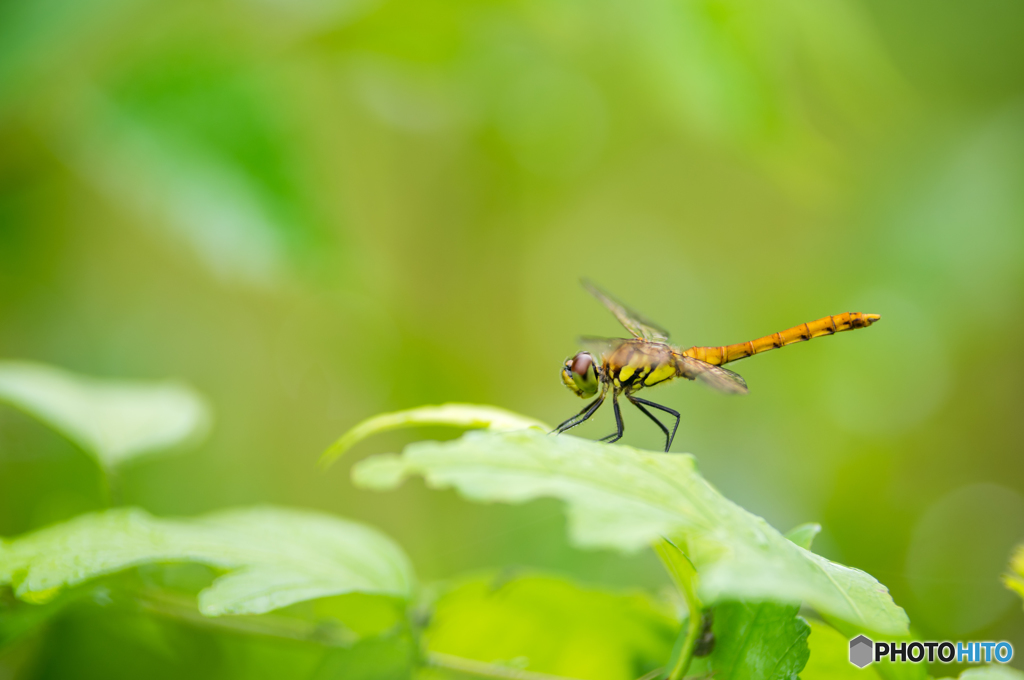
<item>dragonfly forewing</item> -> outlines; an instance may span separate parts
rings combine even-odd
[[[588,280],[583,280],[582,285],[614,314],[618,320],[634,337],[653,342],[669,342],[669,332],[652,321],[647,319],[631,308],[615,299]]]

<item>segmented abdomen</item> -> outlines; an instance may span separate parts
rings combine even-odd
[[[820,319],[793,327],[786,330],[743,343],[716,347],[691,347],[682,354],[716,365],[721,365],[763,352],[819,337],[833,334],[839,332],[866,327],[880,319],[880,315],[855,312],[824,317]]]

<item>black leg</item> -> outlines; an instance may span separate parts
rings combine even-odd
[[[582,409],[577,415],[572,416],[572,417],[562,421],[561,425],[550,431],[553,434],[557,434],[566,430],[572,426],[572,421],[582,418],[584,414],[588,412],[592,406],[594,406],[595,401],[598,401],[602,398],[599,396]]]
[[[656,423],[656,424],[663,432],[666,438],[666,453],[670,444],[670,434],[666,426],[640,403],[638,403],[637,399],[631,395],[627,395],[627,397],[634,406],[649,418]]]
[[[657,409],[672,415],[675,419],[675,424],[670,435],[668,435],[665,451],[667,453],[670,448],[679,425],[680,419],[680,413],[672,409],[641,398],[632,397],[631,400],[639,409],[641,404]],[[663,430],[665,429],[663,425]]]
[[[619,405],[617,400],[618,396],[618,392],[613,392],[613,405],[617,428],[616,432],[601,439],[600,441],[610,443],[618,441],[623,435],[624,431],[624,427]]]
[[[595,400],[583,408],[579,413],[568,419],[558,426],[552,433],[559,434],[568,430],[580,424],[590,418],[600,406],[605,398],[606,393],[602,392]]]

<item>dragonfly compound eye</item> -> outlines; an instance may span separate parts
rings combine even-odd
[[[573,358],[571,370],[578,376],[585,378],[589,370],[593,364],[593,357],[588,353],[584,352],[580,352]]]
[[[566,361],[562,370],[562,379],[564,384],[579,397],[584,398],[594,395],[599,389],[599,380],[593,356],[586,352],[581,352]]]

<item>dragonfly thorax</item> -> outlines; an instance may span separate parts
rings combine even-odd
[[[596,394],[600,386],[599,366],[593,355],[585,351],[581,351],[574,356],[566,360],[561,371],[561,377],[563,382],[573,393],[582,398],[588,398]]]

